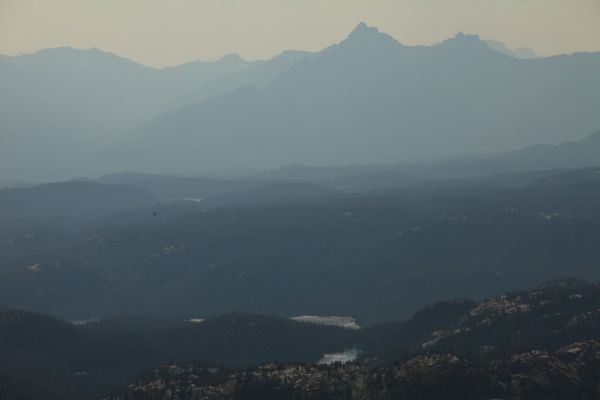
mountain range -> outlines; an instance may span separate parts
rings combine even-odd
[[[29,400],[177,400],[362,399],[482,400],[600,399],[600,113],[600,52],[540,56],[525,48],[508,49],[504,44],[464,32],[431,46],[408,46],[362,22],[344,39],[318,52],[285,51],[271,59],[248,61],[233,53],[213,62],[197,61],[158,70],[98,49],[55,48],[13,57],[0,55],[0,399]]]
[[[267,61],[245,61],[233,54],[213,63],[198,62],[157,70],[99,50],[48,49],[29,55],[0,58],[0,111],[3,122],[0,165],[4,179],[43,181],[77,175],[93,176],[126,170],[197,175],[226,170],[250,170],[276,168],[298,162],[310,165],[349,165],[383,163],[402,163],[510,150],[540,144],[554,144],[579,140],[598,129],[600,122],[595,105],[600,102],[599,53],[580,53],[540,58],[519,58],[476,36],[461,34],[433,46],[406,46],[374,28],[361,23],[346,39],[317,53],[289,51]]]
[[[508,185],[511,176],[517,179],[512,183],[525,183],[523,179],[531,181],[547,174],[552,175],[561,170],[594,167],[600,165],[600,132],[595,132],[578,141],[573,141],[552,145],[536,145],[512,151],[486,154],[436,162],[407,164],[378,164],[318,167],[300,164],[292,165],[267,171],[255,177],[264,180],[285,180],[310,182],[348,192],[366,192],[374,190],[404,186],[413,189],[419,184],[426,185],[433,183],[436,188],[441,181],[448,181],[458,185],[462,183],[469,184],[471,178],[480,178],[489,181],[492,174]]]
[[[83,173],[95,170],[86,161],[101,149],[119,142],[140,125],[168,110],[192,102],[199,102],[212,96],[226,93],[241,85],[263,86],[309,53],[297,52],[286,52],[268,61],[246,61],[233,53],[213,62],[195,62],[162,69],[147,67],[119,56],[96,49],[81,50],[68,47],[41,50],[33,54],[12,57],[0,56],[0,119],[4,122],[1,131],[0,166],[3,176],[31,180],[49,180],[67,176],[73,178],[72,169],[76,168]],[[106,167],[108,163],[100,162],[95,167]]]
[[[115,150],[116,164],[122,159],[126,169],[146,169],[152,166],[171,172],[216,170],[226,168],[271,168],[295,162],[311,165],[337,165],[402,162],[512,149],[542,143],[558,143],[569,140],[578,140],[596,129],[600,123],[594,105],[600,102],[599,53],[575,54],[528,60],[519,60],[494,51],[476,36],[460,34],[435,46],[406,46],[373,28],[361,24],[343,41],[324,50],[314,57],[298,63],[262,89],[241,88],[229,94],[168,112],[142,126],[134,133],[130,143]]]

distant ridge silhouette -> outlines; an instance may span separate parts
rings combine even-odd
[[[460,33],[434,46],[407,46],[361,22],[343,41],[326,49],[308,60],[297,64],[265,87],[256,91],[236,92],[164,114],[140,128],[128,145],[115,149],[114,160],[127,159],[126,169],[141,170],[160,165],[172,168],[170,172],[216,170],[223,168],[274,168],[296,162],[312,165],[349,165],[379,163],[401,163],[467,154],[503,151],[543,143],[557,143],[580,139],[583,132],[595,131],[600,125],[600,117],[590,108],[577,104],[600,104],[600,53],[578,54],[531,60],[520,60],[493,50],[476,35]],[[175,153],[179,159],[176,166],[168,161]]]
[[[600,53],[583,53],[525,60],[492,49],[479,36],[461,33],[433,46],[408,46],[362,22],[344,40],[317,53],[287,51],[268,61],[246,61],[231,53],[215,62],[197,62],[156,70],[99,50],[49,49],[30,55],[0,58],[0,78],[3,128],[0,152],[0,178],[33,181],[59,179],[78,171],[77,175],[97,175],[126,170],[192,175],[217,170],[269,169],[300,162],[310,165],[347,165],[410,162],[509,150],[545,143],[552,144],[577,140],[600,127],[600,117],[594,108],[585,105],[600,104]]]

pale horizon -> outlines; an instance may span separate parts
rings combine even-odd
[[[500,41],[511,49],[526,47],[543,56],[567,53],[600,51],[600,2],[592,0],[561,1],[553,0],[462,0],[448,1],[382,0],[374,2],[365,0],[332,0],[327,3],[315,0],[301,2],[290,0],[257,0],[250,2],[235,0],[206,0],[195,2],[176,0],[171,2],[134,0],[123,4],[113,0],[101,2],[65,0],[45,1],[21,0],[2,0],[0,4],[0,54],[8,55],[29,54],[45,48],[70,47],[81,49],[97,48],[152,67],[165,67],[199,60],[208,61],[217,60],[228,54],[235,53],[247,60],[268,59],[286,50],[318,51],[345,38],[358,23],[363,21],[407,45],[430,45],[454,36],[459,32],[479,35],[483,39]]]

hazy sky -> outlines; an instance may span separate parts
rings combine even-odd
[[[526,46],[543,55],[580,51],[600,51],[600,0],[0,0],[0,54],[14,54],[32,52],[41,48],[67,45],[79,48],[98,47],[152,66],[166,66],[199,59],[216,59],[227,53],[236,52],[249,59],[270,57],[285,49],[318,50],[342,39],[360,20],[376,27],[406,44],[428,44],[440,41],[460,31],[479,34],[483,37],[502,41],[509,47]]]

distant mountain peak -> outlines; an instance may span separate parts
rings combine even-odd
[[[116,57],[125,59],[124,58],[113,53],[108,52],[100,49],[96,47],[88,48],[77,48],[69,46],[59,46],[61,47],[48,48],[44,48],[37,51],[28,55],[33,56],[40,56],[51,55],[55,57],[58,56],[67,56],[72,55],[76,56],[87,55],[102,55]]]
[[[512,50],[508,48],[501,42],[493,40],[485,40],[485,43],[493,50],[503,54],[508,55],[515,58],[522,59],[526,59],[541,58],[532,50],[527,48],[521,47]]]
[[[353,30],[350,34],[350,37],[359,35],[378,34],[381,32],[376,27],[372,27],[368,26],[365,22],[360,22]]]
[[[229,53],[222,57],[219,61],[230,62],[245,62],[245,61],[239,54],[235,53]]]
[[[400,43],[387,34],[380,32],[378,28],[367,25],[365,22],[360,22],[352,31],[345,40],[339,43],[345,45],[351,44],[364,45],[371,45],[375,43],[384,43],[396,45],[400,45]]]
[[[476,34],[471,34],[465,33],[461,31],[457,33],[454,37],[449,38],[443,41],[440,45],[453,51],[459,51],[464,50],[471,51],[475,49],[480,50],[486,52],[497,52],[492,50],[488,44],[480,38],[480,36]]]
[[[122,56],[95,47],[89,48],[76,48],[69,46],[60,46],[62,47],[44,48],[32,53],[17,57],[18,59],[33,60],[35,59],[57,65],[75,65],[79,68],[83,68],[89,62],[94,62],[107,63],[105,62],[137,65],[146,68],[150,68]]]
[[[470,34],[460,31],[453,37],[445,40],[444,43],[478,43],[482,42],[479,35],[475,34]]]
[[[60,53],[65,54],[79,52],[81,51],[81,49],[77,49],[70,46],[60,46],[56,47],[42,48],[30,54],[33,55],[37,55],[53,53]],[[29,54],[24,54],[27,55]]]

